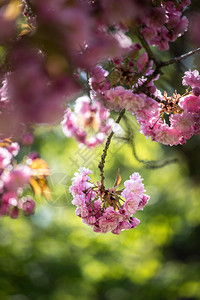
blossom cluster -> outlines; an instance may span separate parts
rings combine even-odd
[[[0,153],[0,216],[8,215],[12,218],[17,218],[21,209],[25,215],[33,214],[35,203],[31,196],[22,196],[23,190],[28,184],[31,177],[31,169],[27,165],[23,164],[15,164],[13,160],[18,153],[19,149],[19,143],[14,143],[8,140],[4,140],[6,141],[1,142]]]
[[[109,112],[106,108],[102,106],[100,102],[92,101],[88,96],[78,97],[75,103],[74,112],[69,108],[65,111],[64,119],[61,124],[63,129],[64,134],[68,137],[75,137],[78,142],[86,145],[91,148],[103,142],[109,131],[111,127],[109,120]]]
[[[129,24],[134,24],[133,33],[137,27],[149,44],[156,45],[161,49],[168,49],[168,41],[173,41],[187,29],[187,18],[182,16],[184,9],[190,4],[190,0],[184,0],[179,3],[175,1],[121,0],[117,2],[113,0],[109,1],[68,1],[64,0],[56,1],[49,0],[41,1],[37,0],[31,1],[22,0],[22,6],[16,1],[7,1],[0,6],[0,22],[1,26],[0,43],[4,45],[9,42],[9,46],[3,53],[0,77],[0,95],[1,127],[6,136],[16,136],[21,134],[21,124],[28,126],[33,123],[41,124],[46,123],[60,123],[63,113],[63,104],[70,101],[72,95],[76,98],[83,86],[80,78],[75,75],[80,72],[91,73],[95,65],[110,58],[119,57],[128,50],[119,41],[119,35],[125,35],[129,30]],[[119,77],[120,84],[125,85],[124,77],[127,71],[133,84],[136,79],[134,67],[135,63],[132,53],[132,59],[127,66],[120,70],[119,64],[114,75]],[[144,75],[143,68],[147,62],[147,54],[144,53],[142,57],[138,58],[137,69],[137,74]],[[10,104],[3,107],[3,101]],[[138,52],[136,48],[131,52]],[[9,118],[11,122],[5,122]],[[4,93],[3,99],[1,93]]]
[[[187,30],[188,24],[188,20],[186,16],[182,16],[182,11],[190,4],[190,0],[184,0],[186,1],[181,1],[177,4],[173,1],[160,1],[160,6],[152,8],[150,12],[147,14],[146,18],[141,20],[142,32],[143,36],[150,45],[157,46],[159,50],[169,50],[169,42],[173,42],[179,37]]]
[[[153,61],[149,59],[147,52],[141,53],[142,46],[138,43],[130,43],[126,50],[126,54],[115,57],[109,60],[108,65],[109,71],[105,70],[99,65],[92,68],[90,72],[91,76],[89,82],[92,92],[91,92],[93,99],[99,99],[102,101],[103,105],[110,109],[113,109],[117,111],[123,106],[117,103],[122,101],[128,104],[129,92],[125,98],[119,96],[119,100],[116,94],[116,100],[114,100],[113,89],[119,86],[123,86],[126,90],[131,89],[135,87],[139,88],[145,81],[148,76],[152,75],[153,71]],[[155,76],[146,86],[151,93],[155,91],[154,81],[158,79],[158,76]]]
[[[136,116],[142,133],[153,140],[168,145],[184,144],[187,139],[200,132],[200,76],[198,71],[188,71],[183,78],[183,86],[191,86],[191,93],[188,88],[183,96],[176,93],[172,96],[162,95],[155,85],[155,81],[159,79],[162,67],[167,66],[166,62],[158,60],[149,46],[155,46],[160,50],[168,50],[169,42],[173,42],[187,30],[188,20],[183,14],[191,0],[117,0],[88,0],[84,1],[52,0],[22,0],[20,6],[18,1],[4,1],[0,6],[0,24],[2,29],[0,33],[1,55],[0,78],[0,117],[1,138],[7,137],[18,138],[25,132],[22,139],[23,145],[30,145],[34,138],[29,130],[33,124],[62,124],[64,134],[68,137],[75,137],[78,142],[92,148],[103,142],[111,129],[110,110],[126,109]],[[76,214],[96,232],[111,232],[117,234],[121,231],[136,227],[140,221],[132,215],[145,206],[149,199],[145,192],[140,175],[134,172],[125,183],[123,190],[117,191],[118,182],[112,189],[106,189],[102,183],[93,184],[89,176],[90,170],[83,168],[75,174],[70,191],[73,196],[73,204],[77,206]],[[48,165],[33,152],[23,162],[18,164],[15,159],[20,146],[16,143],[2,141],[0,148],[0,215],[8,215],[16,219],[21,209],[26,214],[33,213],[35,204],[31,196],[25,196],[27,187],[31,187],[36,195],[43,194],[48,200],[52,197],[46,181],[49,171]],[[64,111],[64,121],[60,121]],[[70,102],[75,99],[73,108]]]
[[[161,104],[153,102],[151,98],[147,97],[145,101],[145,104],[142,110],[135,113],[138,121],[141,127],[141,132],[147,137],[151,137],[153,141],[156,141],[166,145],[171,145],[185,144],[187,140],[191,138],[192,136],[200,133],[200,119],[199,115],[200,109],[200,98],[199,87],[200,77],[198,71],[187,71],[183,77],[183,85],[187,85],[192,87],[192,92],[187,91],[184,95],[174,93],[172,97],[167,97],[166,92],[163,98],[158,90],[157,93],[159,95],[162,102]],[[168,118],[168,123],[165,118],[165,117]]]
[[[63,113],[63,109],[62,105],[66,99],[66,94],[69,96],[71,92],[76,90],[74,82],[66,77],[59,77],[52,79],[50,75],[46,73],[45,59],[42,53],[38,51],[34,51],[30,46],[25,43],[22,45],[16,45],[14,50],[10,55],[10,59],[13,67],[13,71],[6,74],[3,79],[0,91],[1,115],[1,123],[2,133],[5,133],[5,137],[10,136],[19,137],[26,127],[27,129],[31,124],[52,123],[57,122],[61,117]],[[11,122],[6,122],[8,118]],[[23,128],[21,124],[25,124]]]
[[[185,94],[181,95],[176,92],[170,98],[165,91],[164,95],[155,87],[154,82],[155,78],[146,86],[144,92],[139,91],[138,87],[145,83],[145,79],[143,80],[139,78],[134,84],[127,78],[127,84],[123,86],[120,85],[112,86],[112,78],[110,79],[105,70],[98,66],[93,71],[94,76],[91,79],[91,84],[93,88],[93,97],[96,99],[100,99],[105,106],[117,111],[124,109],[128,110],[135,115],[140,126],[140,131],[147,137],[151,137],[152,140],[167,145],[171,145],[185,144],[188,139],[195,135],[200,133],[200,120],[199,116],[200,100],[200,76],[197,70],[191,71],[187,71],[183,77],[183,85],[192,87],[190,93],[188,89]],[[137,61],[137,66],[142,65],[141,69],[144,69],[147,62],[146,54],[142,55],[143,66],[140,62],[140,60]],[[152,98],[145,93],[147,90],[151,92]],[[151,68],[149,67],[146,73],[151,74]],[[122,69],[124,63],[120,61],[120,68]],[[136,80],[137,78],[138,71],[134,73]],[[126,77],[128,77],[128,70],[126,73]]]
[[[40,194],[40,189],[45,187],[45,177],[43,176],[48,176],[49,172],[46,163],[33,153],[30,153],[28,157],[24,159],[24,161],[18,164],[15,159],[20,149],[19,144],[8,139],[4,139],[4,140],[0,142],[0,217],[5,216],[9,216],[12,218],[18,218],[20,211],[23,211],[25,215],[29,215],[34,214],[35,202],[31,196],[27,193],[27,189],[31,187],[36,195]],[[41,179],[43,181],[43,185],[40,184]]]
[[[0,85],[5,91],[4,83],[6,80],[6,98],[9,103],[5,108],[0,107],[1,115],[1,131],[7,136],[19,136],[22,123],[28,126],[33,123],[39,124],[50,123],[59,123],[62,117],[64,108],[64,103],[69,102],[71,95],[75,95],[80,92],[82,85],[75,75],[79,69],[88,71],[90,67],[94,65],[100,60],[106,59],[109,56],[116,55],[121,51],[121,47],[114,36],[108,32],[108,25],[104,14],[108,12],[107,7],[114,8],[115,4],[109,5],[105,2],[100,13],[98,18],[96,14],[96,3],[88,1],[75,1],[72,3],[64,0],[58,1],[46,0],[48,1],[28,1],[24,0],[20,7],[18,1],[7,1],[0,6],[0,22],[1,26],[0,43],[4,45],[9,42],[9,46],[3,52],[1,61],[3,64],[0,71]],[[114,17],[116,23],[120,23],[122,16],[121,12]],[[128,0],[126,4],[136,7]],[[6,122],[8,118],[12,121],[10,123]],[[21,33],[18,32],[21,25]],[[126,7],[123,4],[121,0],[122,7]]]
[[[114,234],[120,234],[121,231],[137,227],[140,221],[136,217],[132,216],[139,210],[142,210],[147,203],[150,197],[144,193],[145,191],[141,176],[136,172],[131,175],[129,180],[124,182],[124,188],[119,191],[116,190],[119,183],[112,188],[106,190],[98,181],[97,184],[92,183],[90,178],[88,175],[92,173],[90,170],[83,167],[79,169],[79,172],[75,172],[75,176],[72,180],[72,184],[69,190],[73,197],[72,203],[77,206],[76,213],[77,216],[81,217],[84,223],[92,227],[94,232],[106,233],[110,231]]]

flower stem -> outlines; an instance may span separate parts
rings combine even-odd
[[[107,154],[107,152],[109,148],[111,141],[112,138],[114,134],[114,131],[111,131],[111,132],[107,138],[105,146],[103,150],[103,152],[101,156],[101,159],[98,165],[99,170],[100,169],[101,182],[101,186],[102,192],[104,189],[104,178],[105,180],[104,171],[104,167],[105,161]],[[118,118],[116,119],[115,123],[119,123],[125,113],[125,109],[122,109],[119,114]]]

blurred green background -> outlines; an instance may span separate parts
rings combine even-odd
[[[17,221],[4,217],[0,221],[0,300],[26,300],[31,299],[47,300],[73,300],[78,299],[85,300],[99,299],[111,300],[126,299],[195,300],[200,299],[200,242],[199,237],[200,229],[199,172],[199,137],[193,137],[185,147],[168,147],[152,142],[139,133],[136,122],[134,136],[136,150],[139,157],[143,159],[179,158],[179,164],[171,164],[159,169],[148,169],[134,158],[130,146],[115,138],[110,149],[105,170],[107,187],[113,186],[118,167],[124,182],[135,171],[139,171],[143,178],[147,194],[151,196],[150,202],[143,211],[136,215],[141,221],[140,225],[135,229],[123,232],[118,236],[109,233],[105,234],[96,234],[75,215],[75,207],[71,205],[71,197],[68,191],[72,176],[80,165],[90,167],[94,173],[91,177],[95,180],[99,179],[99,172],[97,167],[102,147],[98,147],[95,151],[79,148],[74,140],[65,138],[60,128],[41,128],[36,130],[36,138],[33,148],[37,149],[43,158],[49,162],[52,172],[49,182],[52,190],[54,200],[51,204],[44,200],[39,201],[34,215],[30,217],[20,217]],[[21,149],[26,153],[31,149]],[[192,166],[195,160],[195,168]]]
[[[185,146],[171,147],[163,146],[149,140],[139,133],[138,126],[133,120],[135,149],[140,159],[155,160],[178,158],[179,162],[175,164],[171,164],[159,169],[148,169],[136,160],[129,145],[116,138],[112,142],[107,159],[105,168],[106,182],[107,187],[112,187],[119,167],[123,183],[135,171],[139,171],[144,180],[146,191],[151,197],[149,204],[140,212],[136,216],[142,221],[136,229],[122,232],[118,237],[110,233],[104,234],[96,234],[75,215],[75,208],[71,203],[72,199],[68,191],[74,173],[81,166],[89,167],[93,172],[92,179],[99,180],[98,162],[103,148],[98,146],[94,151],[79,147],[73,139],[67,139],[63,134],[60,128],[36,128],[36,137],[32,149],[22,148],[22,155],[27,154],[31,150],[37,150],[50,166],[52,174],[49,179],[54,201],[50,203],[39,198],[34,216],[24,217],[14,220],[4,217],[0,221],[0,300],[98,300],[196,300],[200,299],[200,146],[200,137],[196,136],[189,140]],[[184,71],[194,67],[199,67],[199,56],[197,53],[194,58],[190,57],[185,61],[172,66],[164,70],[164,74],[159,82],[159,86],[162,91],[166,90],[169,95],[176,89],[182,93],[181,78]],[[170,52],[162,53],[162,59],[166,60],[195,48],[195,46],[186,42],[187,35],[177,40],[175,44],[171,44]],[[198,1],[193,1],[193,12],[199,5]]]

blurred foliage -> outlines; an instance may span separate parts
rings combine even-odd
[[[37,128],[36,133],[36,138],[34,146],[48,162],[52,170],[52,175],[49,180],[52,190],[54,200],[51,204],[43,200],[38,203],[35,214],[31,218],[21,217],[17,220],[1,219],[0,228],[0,300],[26,300],[30,299],[71,300],[77,299],[86,300],[100,299],[111,300],[125,299],[194,300],[200,299],[200,264],[199,260],[200,206],[199,198],[200,192],[200,186],[192,180],[188,163],[187,151],[183,153],[177,147],[169,148],[150,141],[140,134],[135,122],[134,140],[138,156],[143,159],[161,159],[175,156],[179,158],[179,164],[172,164],[158,170],[148,169],[134,158],[130,146],[117,138],[113,140],[108,156],[105,170],[107,186],[112,186],[119,167],[123,182],[135,171],[139,171],[143,178],[147,192],[151,197],[150,203],[136,216],[142,221],[137,229],[122,232],[118,237],[109,233],[104,235],[95,233],[75,215],[68,190],[73,174],[80,165],[92,168],[94,181],[99,179],[99,172],[97,166],[102,147],[92,150],[84,148],[79,148],[74,140],[66,139],[59,128]],[[200,137],[195,137],[188,143],[187,150],[194,142],[196,145]],[[198,157],[198,152],[193,152],[193,156]]]
[[[0,300],[78,300],[152,300],[200,300],[200,187],[199,183],[200,179],[200,137],[196,136],[189,140],[186,146],[171,147],[163,146],[149,140],[139,133],[138,126],[134,120],[134,138],[137,155],[142,159],[157,160],[178,157],[179,163],[171,164],[159,169],[148,169],[136,160],[129,145],[118,138],[114,139],[109,150],[105,168],[106,184],[110,188],[113,184],[119,167],[123,183],[135,171],[139,171],[144,180],[146,191],[151,197],[150,201],[143,211],[135,215],[142,221],[136,229],[122,232],[118,237],[109,233],[104,235],[95,233],[74,214],[75,208],[71,204],[71,196],[68,191],[74,173],[81,166],[89,167],[93,172],[92,179],[99,180],[98,162],[102,151],[102,146],[92,150],[84,148],[79,148],[75,141],[64,136],[60,128],[37,128],[35,142],[33,146],[50,165],[52,174],[48,180],[52,190],[53,199],[51,203],[39,198],[35,214],[31,217],[21,217],[15,221],[3,217],[0,222]],[[196,54],[195,59],[191,58],[165,69],[164,73],[159,82],[159,87],[162,91],[166,90],[170,94],[176,89],[181,92],[181,79],[183,72],[197,63],[200,54]],[[191,46],[186,42],[186,38],[182,37],[170,48],[171,52],[162,53],[162,59],[166,60],[191,50]],[[198,1],[192,1],[194,12],[199,6]],[[24,148],[21,155],[28,154],[30,149]]]

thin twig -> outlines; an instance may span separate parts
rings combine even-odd
[[[160,103],[164,103],[165,105],[166,101],[167,100],[162,100],[159,98],[153,95],[150,91],[146,89],[147,90],[141,91],[149,97],[153,99],[157,102]]]
[[[168,61],[162,62],[160,62],[160,67],[164,67],[177,62],[185,59],[194,54],[195,54],[195,53],[200,51],[200,48],[198,48],[194,50],[180,56],[174,58]]]
[[[160,160],[144,160],[138,157],[137,153],[136,152],[133,140],[133,136],[131,126],[127,117],[125,117],[125,122],[128,132],[128,136],[126,139],[129,143],[131,146],[132,151],[134,156],[137,161],[145,165],[146,168],[150,169],[154,169],[161,168],[169,164],[176,163],[178,163],[178,159],[176,158],[172,158]]]
[[[180,56],[174,58],[168,61],[157,61],[157,62],[154,60],[156,67],[154,71],[151,75],[147,77],[146,81],[140,86],[140,90],[145,91],[146,94],[146,90],[144,88],[148,85],[147,84],[151,82],[158,74],[162,74],[161,69],[162,67],[166,67],[172,64],[185,59],[194,54],[200,51],[200,48],[198,48],[194,50]],[[158,102],[155,98],[151,97]],[[146,48],[145,48],[146,50],[148,49]]]
[[[105,160],[107,155],[107,151],[108,151],[111,141],[112,138],[114,134],[114,131],[111,131],[111,132],[107,138],[105,146],[103,150],[103,152],[101,156],[101,159],[99,163],[98,167],[100,170],[101,181],[101,185],[102,191],[104,188],[104,178],[105,180],[104,173],[104,168]],[[116,119],[115,123],[119,123],[122,118],[123,117],[125,113],[125,109],[122,109],[119,114],[118,118]]]
[[[178,163],[178,159],[177,158],[173,158],[160,160],[149,160],[151,161],[140,159],[137,154],[135,148],[133,141],[131,141],[131,146],[133,154],[136,160],[141,163],[145,165],[146,168],[151,169],[156,169],[161,168],[169,164],[176,163]]]
[[[150,84],[151,80],[152,80],[159,74],[163,74],[161,71],[160,67],[157,67],[157,65],[154,71],[151,75],[147,76],[147,78],[145,82],[140,86],[141,89],[145,89],[143,88],[146,87],[149,82]]]

